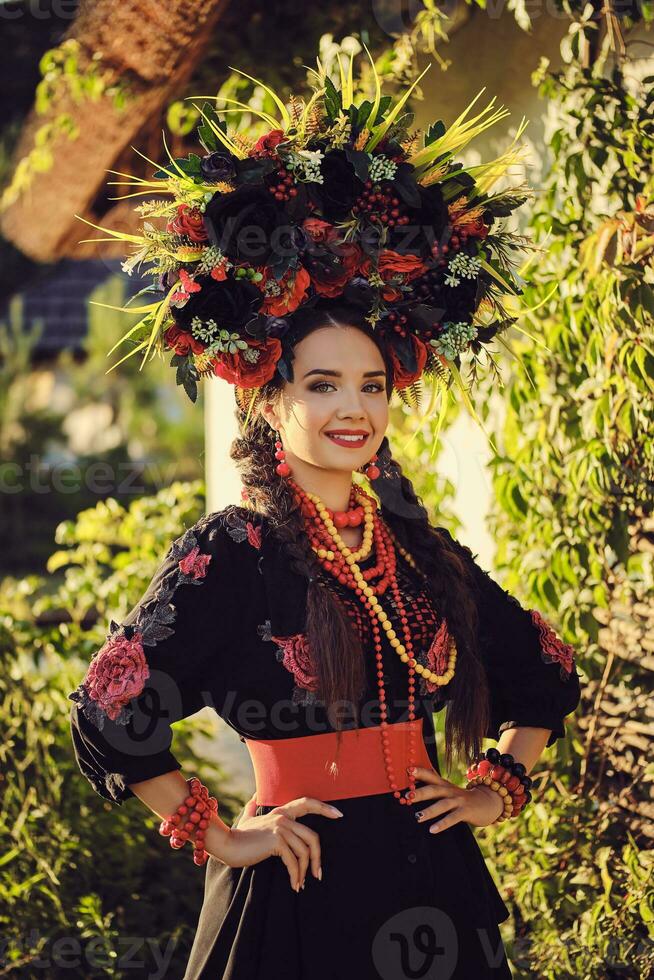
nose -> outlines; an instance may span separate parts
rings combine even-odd
[[[366,418],[367,414],[362,405],[361,397],[357,389],[355,390],[351,397],[345,396],[344,398],[345,404],[337,414],[338,418],[362,420]]]
[[[366,413],[362,409],[353,407],[351,410],[337,413],[337,418],[345,420],[351,420],[362,421],[366,419]]]

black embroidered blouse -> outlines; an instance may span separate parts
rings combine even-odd
[[[329,723],[315,692],[315,676],[305,636],[306,581],[296,574],[264,517],[242,507],[231,505],[200,520],[173,543],[142,598],[119,625],[112,621],[104,645],[96,653],[80,686],[70,694],[72,734],[80,769],[100,795],[118,805],[133,795],[127,786],[181,767],[171,752],[171,724],[209,705],[244,738],[294,737],[329,730]],[[548,746],[564,735],[564,717],[575,709],[579,699],[579,682],[571,646],[562,642],[536,610],[526,610],[473,561],[480,618],[480,639],[491,695],[491,723],[486,737],[498,739],[503,730],[523,725],[551,729]],[[399,583],[405,597],[417,660],[439,672],[447,630],[421,589],[416,573],[398,556]],[[386,677],[394,688],[395,722],[406,718],[407,670],[389,645]],[[370,619],[356,598],[334,583],[356,623],[366,649],[371,648]],[[444,708],[449,686],[438,688],[419,677],[417,696],[427,713]],[[372,701],[378,702],[372,655],[369,659]],[[370,719],[362,724],[378,724],[370,705]]]
[[[173,723],[209,705],[243,738],[287,738],[317,734],[331,729],[324,706],[317,696],[314,668],[305,632],[307,582],[295,572],[266,518],[243,507],[232,505],[206,516],[174,541],[142,598],[120,624],[112,622],[105,642],[93,657],[83,682],[71,694],[71,731],[78,767],[101,797],[118,805],[133,795],[128,785],[181,768],[172,751]],[[379,848],[398,869],[386,895],[380,882],[372,893],[380,917],[389,911],[388,901],[438,902],[456,918],[456,908],[467,921],[494,925],[509,916],[468,824],[462,822],[435,836],[428,833],[390,793],[337,802],[351,821],[303,821],[319,830],[325,859],[336,865],[344,852],[359,859]],[[491,720],[486,736],[497,740],[504,730],[524,725],[551,729],[548,746],[565,735],[564,718],[576,708],[581,694],[572,648],[561,640],[536,610],[526,610],[461,550],[473,570],[480,621],[480,648],[490,688]],[[192,962],[206,964],[207,974],[190,965],[188,976],[233,976],[237,980],[260,975],[236,956],[234,945],[260,926],[227,930],[217,908],[236,915],[231,898],[245,874],[260,882],[264,872],[274,877],[282,905],[297,895],[283,878],[282,862],[273,857],[250,868],[230,869],[211,858],[207,864],[207,907],[203,909]],[[447,628],[423,592],[418,575],[399,554],[397,572],[418,661],[440,673],[447,654]],[[346,588],[333,584],[361,631],[368,681],[360,722],[362,726],[380,723],[376,670],[368,615]],[[407,670],[381,632],[389,722],[407,720]],[[423,717],[425,743],[435,769],[440,772],[434,734],[434,712],[444,708],[450,687],[435,687],[416,674],[415,715]],[[265,920],[271,883],[267,878],[260,913]],[[394,610],[388,593],[379,600],[392,619]],[[318,906],[314,925],[318,930],[324,912]],[[349,956],[362,937],[348,939]],[[374,563],[374,554],[361,564],[362,570]],[[300,967],[286,976],[305,976]],[[366,952],[359,963],[365,976]],[[449,867],[446,890],[442,874]]]

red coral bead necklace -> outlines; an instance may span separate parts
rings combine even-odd
[[[409,773],[409,790],[404,797],[395,779],[388,742],[388,715],[384,682],[381,630],[385,631],[390,644],[408,666],[409,721],[415,720],[415,673],[428,674],[438,681],[439,677],[417,663],[413,655],[413,645],[408,621],[396,575],[396,544],[378,513],[376,501],[362,489],[353,486],[350,495],[362,509],[364,528],[362,546],[356,551],[352,551],[341,538],[333,515],[318,497],[304,490],[291,477],[286,478],[298,498],[311,545],[321,565],[326,571],[356,594],[370,617],[375,651],[381,718],[380,727],[385,766],[390,789],[402,805],[411,804],[415,795],[415,776]],[[389,617],[376,597],[385,593],[389,587],[404,636],[404,643],[399,639]],[[357,564],[370,554],[374,540],[377,560],[373,568],[362,571]],[[415,731],[409,731],[409,769],[415,765]],[[415,562],[406,550],[397,543],[397,548],[415,569]],[[382,576],[373,589],[369,581],[377,575]]]

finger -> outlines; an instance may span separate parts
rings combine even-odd
[[[304,881],[309,862],[310,854],[310,849],[300,835],[295,832],[295,824],[292,830],[285,828],[282,829],[282,834],[286,842],[297,858],[297,886],[296,890],[299,891]]]
[[[434,799],[440,799],[444,797],[453,795],[454,785],[444,780],[441,784],[435,784],[431,783],[418,787],[414,790],[413,804],[421,802],[425,800]]]
[[[431,819],[441,816],[460,804],[460,801],[456,798],[450,796],[442,799],[437,802],[422,809],[415,812],[416,820],[420,823],[424,823]]]
[[[291,886],[294,890],[299,891],[299,864],[295,853],[288,843],[285,837],[280,833],[277,837],[277,845],[276,850],[277,854],[282,860],[288,871],[291,883]]]
[[[309,797],[302,797],[291,801],[276,809],[281,810],[294,819],[307,813],[314,813],[333,818],[339,818],[345,816],[337,807],[315,798]]]
[[[243,816],[248,818],[255,816],[257,807],[256,798],[256,791],[245,805]]]
[[[307,827],[298,820],[292,825],[292,831],[302,838],[309,848],[310,855],[309,859],[314,877],[320,878],[321,858],[320,837],[316,832]]]
[[[429,828],[429,833],[436,833],[448,828],[459,822],[462,818],[463,812],[461,804],[457,801],[438,821],[432,824]]]
[[[414,775],[416,779],[434,784],[439,783],[444,781],[442,776],[433,769],[428,769],[424,767],[412,767],[411,771],[407,767],[407,772]]]

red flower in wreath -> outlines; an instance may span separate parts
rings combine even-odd
[[[283,130],[275,129],[260,137],[255,144],[250,154],[251,157],[259,158],[260,157],[272,156],[277,145],[284,140],[285,136]]]
[[[378,263],[378,267],[380,274],[385,280],[392,275],[401,274],[406,277],[406,281],[410,281],[415,278],[423,274],[426,270],[426,265],[418,256],[411,254],[403,255],[392,250],[386,249],[381,252]]]
[[[196,293],[201,291],[201,285],[195,282],[193,278],[184,269],[180,269],[179,273],[179,277],[181,285],[170,298],[170,304],[179,304],[183,305],[190,297],[191,293]]]
[[[210,273],[211,278],[217,281],[225,281],[227,277],[227,260],[223,259],[222,261],[215,265],[212,269]]]
[[[308,233],[314,243],[321,244],[331,242],[333,239],[334,226],[330,223],[321,219],[313,217],[308,217],[303,221],[302,226],[304,230]]]
[[[178,355],[185,356],[192,352],[195,354],[201,354],[205,349],[206,345],[194,337],[189,331],[182,330],[175,322],[168,327],[164,333],[164,339],[168,348],[173,350]]]
[[[245,389],[259,387],[272,378],[278,361],[282,353],[282,346],[280,340],[276,338],[268,338],[265,342],[253,340],[248,341],[248,347],[260,351],[260,356],[256,363],[251,363],[244,358],[240,349],[236,354],[223,353],[212,362],[214,374],[233,384]]]
[[[417,368],[414,373],[410,373],[399,360],[392,344],[389,344],[389,352],[391,361],[393,368],[393,382],[394,386],[397,390],[401,390],[416,381],[421,375],[426,365],[428,352],[427,348],[423,342],[413,334],[409,334],[415,353],[417,364]]]
[[[283,316],[296,310],[306,298],[307,291],[311,282],[308,272],[301,266],[298,270],[288,270],[276,285],[281,291],[276,295],[272,294],[266,295],[260,309],[260,313],[272,316]],[[275,281],[270,271],[266,267],[259,269],[264,275],[259,285],[263,292],[267,283]]]
[[[361,263],[363,254],[359,246],[353,243],[340,242],[331,246],[330,249],[339,260],[339,265],[334,269],[327,269],[317,264],[311,267],[311,280],[317,293],[322,296],[332,298],[340,295],[349,281],[356,273]]]
[[[167,233],[188,237],[191,241],[199,243],[208,241],[208,237],[204,224],[202,214],[197,208],[193,208],[186,204],[179,204],[176,216],[170,219],[167,224]]]
[[[382,288],[382,297],[387,302],[395,302],[402,298],[402,291],[390,280],[399,278],[399,284],[405,284],[418,277],[426,271],[426,266],[419,256],[411,254],[403,255],[387,248],[381,252],[378,260],[377,271],[387,285]],[[362,273],[367,276],[374,270],[374,265],[370,257],[366,257],[361,266]]]
[[[89,696],[113,722],[132,698],[140,695],[149,676],[149,669],[145,656],[142,643],[142,634],[136,630],[130,638],[123,635],[111,635],[90,663],[84,683]]]
[[[489,229],[480,215],[475,219],[466,221],[464,214],[463,221],[459,224],[453,224],[453,230],[458,234],[465,231],[469,237],[484,239],[488,235]]]

